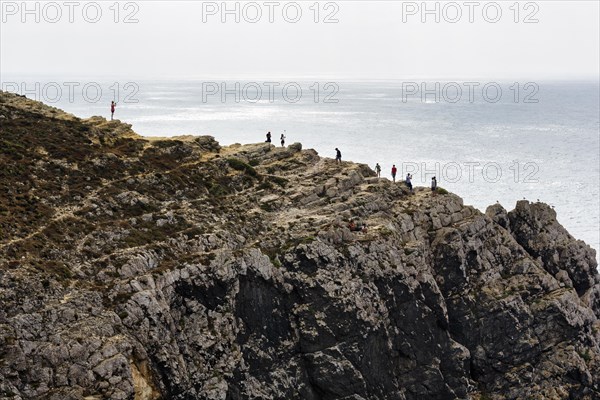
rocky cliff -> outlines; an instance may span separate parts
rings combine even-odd
[[[520,201],[512,212],[494,204],[484,214],[464,204],[458,196],[445,193],[434,196],[423,188],[412,195],[401,185],[377,178],[367,166],[346,162],[338,164],[296,144],[283,148],[262,144],[222,147],[210,137],[183,137],[155,141],[135,135],[127,124],[96,118],[84,120],[15,95],[0,92],[0,398],[17,399],[462,399],[600,399],[600,286],[594,250],[569,235],[546,204]],[[350,221],[367,224],[366,232],[349,230]]]

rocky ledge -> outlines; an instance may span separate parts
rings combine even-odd
[[[281,149],[267,144],[220,146],[212,137],[182,137],[155,141],[135,135],[129,125],[100,118],[82,119],[15,95],[0,94],[0,398],[17,399],[478,399],[600,399],[600,286],[594,249],[569,235],[546,204],[520,201],[511,212],[496,204],[483,214],[450,193],[433,194],[419,187],[412,196],[402,185],[376,178],[368,166],[345,162],[340,165],[296,144]],[[350,220],[366,224],[366,232],[349,230]]]

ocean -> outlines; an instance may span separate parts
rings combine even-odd
[[[575,238],[583,240],[598,251],[600,247],[600,89],[598,81],[539,82],[449,81],[398,80],[346,81],[327,79],[277,80],[175,80],[131,81],[119,79],[101,81],[2,77],[2,89],[19,92],[83,117],[100,115],[110,118],[110,100],[118,101],[115,118],[131,124],[137,133],[147,136],[212,135],[222,144],[261,142],[270,130],[274,144],[278,145],[281,133],[286,135],[286,144],[301,142],[304,148],[314,148],[321,156],[335,157],[335,147],[340,148],[344,160],[382,166],[382,176],[390,178],[391,165],[396,165],[400,178],[411,172],[416,186],[429,186],[432,175],[437,177],[438,185],[463,197],[465,202],[483,211],[497,201],[510,211],[518,200],[542,201],[554,206],[559,220]]]

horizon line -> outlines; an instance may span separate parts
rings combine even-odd
[[[44,78],[49,79],[58,78],[65,79],[94,79],[98,80],[117,79],[148,81],[171,81],[184,80],[188,81],[217,80],[233,81],[238,80],[244,81],[261,80],[266,82],[277,80],[321,80],[359,82],[374,82],[420,80],[427,81],[459,81],[464,82],[486,80],[491,82],[496,81],[526,80],[531,81],[593,81],[600,82],[600,75],[588,75],[574,76],[570,75],[534,77],[525,75],[496,76],[496,77],[480,75],[476,76],[430,76],[414,75],[368,78],[357,76],[337,76],[328,74],[322,75],[304,75],[300,74],[294,75],[250,75],[246,74],[234,75],[217,75],[213,74],[199,75],[165,76],[140,76],[133,78],[126,74],[97,75],[79,74],[28,73],[1,72],[0,77],[0,82],[5,81],[5,78],[16,79]]]

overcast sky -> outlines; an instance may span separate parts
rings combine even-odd
[[[112,1],[95,3],[83,1],[71,9],[61,1],[49,5],[44,2],[27,2],[29,13],[24,12],[21,1],[1,1],[2,23],[0,30],[0,73],[5,77],[40,75],[83,77],[103,77],[122,76],[134,79],[152,78],[261,77],[333,77],[337,79],[377,79],[419,77],[443,79],[472,78],[510,79],[515,78],[548,79],[599,78],[599,1],[548,1],[520,2],[518,7],[513,7],[514,1],[480,2],[471,8],[462,1],[453,3],[428,1],[428,6],[434,13],[423,15],[421,1],[321,1],[316,8],[313,1],[281,2],[273,7],[260,0],[249,5],[244,2],[228,2],[228,9],[239,10],[239,23],[235,23],[236,13],[223,15],[222,2],[184,1],[148,1],[120,2],[118,17]],[[435,22],[435,7],[439,10],[439,22]],[[124,23],[126,18],[137,23]],[[303,14],[297,17],[298,8]]]

